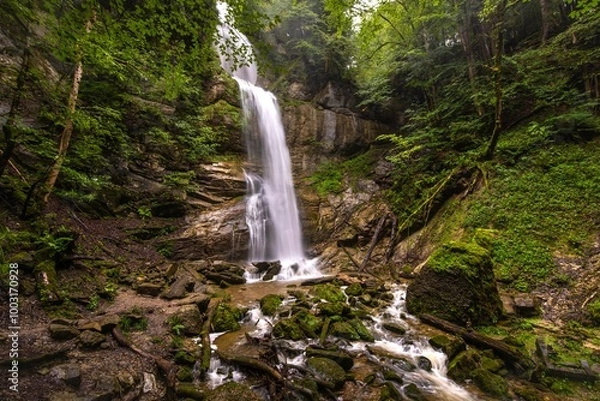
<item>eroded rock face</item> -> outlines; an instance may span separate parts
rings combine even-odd
[[[495,323],[502,316],[502,305],[496,285],[490,256],[487,250],[474,243],[450,242],[437,249],[416,278],[407,288],[406,303],[408,312],[417,315],[424,313],[428,313],[461,325],[483,325]]]

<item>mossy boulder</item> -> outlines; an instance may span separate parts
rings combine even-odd
[[[277,322],[273,328],[272,333],[275,338],[282,338],[297,341],[301,340],[305,338],[305,334],[304,333],[294,318],[287,318],[281,320]]]
[[[228,304],[220,303],[215,312],[212,323],[213,329],[214,332],[233,331],[240,329],[239,321],[243,318],[244,314],[241,309],[232,306]]]
[[[326,316],[341,316],[346,315],[352,310],[346,303],[342,302],[323,302],[318,305],[320,315]]]
[[[466,349],[466,344],[461,338],[452,336],[451,337],[444,335],[438,335],[433,337],[429,340],[429,344],[433,347],[444,352],[447,356],[449,361],[452,361],[458,354]]]
[[[307,359],[307,367],[317,378],[331,386],[334,389],[340,389],[344,384],[346,377],[346,373],[342,367],[331,359],[319,357],[312,357]]]
[[[427,313],[461,325],[485,325],[494,323],[502,316],[502,303],[499,296],[494,275],[489,251],[475,243],[449,242],[436,250],[416,278],[407,288],[406,305],[409,312],[416,315]]]
[[[243,384],[234,382],[229,382],[220,386],[219,386],[207,394],[205,399],[212,401],[229,401],[233,400],[256,401],[262,401],[262,398],[249,387]]]
[[[282,298],[278,295],[272,294],[268,294],[260,300],[260,307],[263,314],[267,316],[274,316],[277,309],[282,303]]]
[[[477,350],[469,349],[462,352],[451,361],[448,367],[448,376],[452,379],[458,382],[462,382],[467,379],[472,377],[472,372],[480,367],[481,360],[482,356]]]
[[[359,319],[354,319],[347,321],[341,321],[335,322],[331,325],[330,330],[330,334],[335,336],[353,341],[361,341],[373,342],[374,338],[370,331],[369,331]]]
[[[295,319],[301,330],[305,333],[307,337],[314,338],[318,337],[323,325],[323,320],[306,310],[302,310],[295,314]]]
[[[310,291],[310,295],[317,298],[331,302],[346,302],[346,296],[342,290],[338,287],[331,284],[318,284],[313,287]]]
[[[305,351],[307,357],[320,357],[330,359],[340,365],[344,370],[349,371],[354,365],[354,359],[345,351],[336,349],[332,350],[326,349],[322,349],[314,347],[308,346]]]
[[[360,283],[354,283],[352,284],[346,288],[345,293],[349,296],[358,296],[362,294],[363,293],[363,289]]]
[[[502,377],[484,369],[475,369],[472,373],[473,382],[486,394],[496,397],[501,400],[506,400],[510,399],[507,382]]]

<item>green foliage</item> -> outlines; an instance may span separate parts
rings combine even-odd
[[[142,312],[138,309],[134,308],[122,316],[119,321],[119,328],[125,333],[140,331],[146,331],[148,324],[148,319],[143,316]]]
[[[589,242],[600,221],[597,211],[600,205],[600,157],[594,149],[598,146],[596,141],[586,144],[562,144],[546,149],[532,148],[529,128],[506,137],[498,146],[504,153],[509,147],[521,155],[520,164],[512,169],[497,165],[489,182],[489,189],[470,205],[464,223],[467,228],[483,227],[496,229],[501,233],[492,242],[492,257],[496,267],[496,274],[500,280],[510,282],[515,289],[527,291],[543,282],[554,270],[553,253],[557,251],[570,252],[581,252]]]
[[[600,326],[600,298],[597,298],[586,305],[586,311],[593,324],[597,326]]]
[[[145,206],[141,206],[137,209],[137,213],[139,217],[143,219],[147,219],[152,217],[152,214],[151,209]]]
[[[167,323],[171,330],[176,336],[180,336],[181,332],[184,328],[183,322],[179,316],[172,316],[167,319]]]
[[[320,196],[324,197],[330,194],[334,194],[339,193],[342,189],[342,183],[343,175],[339,165],[331,162],[327,162],[320,165],[319,166],[315,173],[313,173],[309,179],[309,183],[313,186]]]

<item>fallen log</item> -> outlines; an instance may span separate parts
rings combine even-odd
[[[380,218],[374,234],[371,240],[367,253],[360,266],[358,271],[361,272],[365,269],[369,261],[373,251],[379,239],[380,234],[384,226],[384,224],[387,218],[387,215],[385,215]]]
[[[213,317],[217,308],[221,301],[215,298],[215,301],[210,303],[207,312],[206,319],[203,324],[203,326],[200,334],[201,338],[202,351],[201,356],[200,372],[204,373],[208,370],[210,366],[211,352],[212,352],[211,347],[210,335]]]
[[[158,367],[163,373],[166,379],[167,389],[164,399],[167,401],[176,401],[176,390],[175,386],[176,382],[176,365],[172,362],[155,355],[150,354],[138,348],[129,341],[120,330],[118,327],[114,327],[112,331],[113,336],[117,342],[122,346],[130,349],[142,357],[153,360]]]
[[[515,348],[499,340],[494,339],[490,337],[467,329],[447,321],[428,314],[424,314],[418,317],[425,323],[444,331],[461,337],[466,342],[481,348],[492,349],[498,357],[504,360],[518,372],[525,372],[536,365],[532,359]]]
[[[550,376],[564,378],[572,380],[588,382],[594,382],[598,379],[598,375],[592,370],[586,360],[581,360],[580,362],[581,366],[573,366],[557,365],[552,363],[549,358],[549,353],[548,346],[542,338],[536,338],[536,349],[545,366],[545,373]]]

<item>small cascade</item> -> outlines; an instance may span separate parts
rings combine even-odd
[[[248,258],[250,262],[281,261],[282,269],[276,279],[283,280],[321,276],[316,261],[306,260],[299,214],[293,181],[290,156],[286,143],[284,130],[277,98],[270,92],[256,86],[257,68],[254,62],[241,66],[233,63],[236,54],[246,54],[246,60],[252,60],[251,46],[247,38],[239,31],[227,23],[227,6],[224,2],[218,4],[221,21],[218,31],[219,37],[217,47],[220,54],[222,67],[234,77],[239,85],[245,125],[245,139],[248,156],[248,167],[245,171],[247,186],[246,220],[250,235]]]

